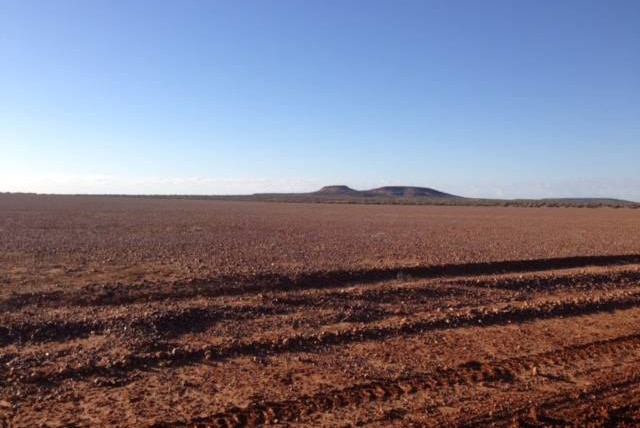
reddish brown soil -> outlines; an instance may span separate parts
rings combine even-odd
[[[89,197],[0,196],[0,426],[159,426],[396,426],[639,426],[640,414],[640,211],[620,209],[433,207],[294,204]]]

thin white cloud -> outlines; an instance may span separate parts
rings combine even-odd
[[[159,178],[155,177],[139,177],[127,178],[104,175],[70,175],[57,173],[25,177],[0,177],[0,191],[71,194],[87,193],[92,194],[247,194],[259,192],[295,192],[316,190],[321,184],[313,181],[300,179],[285,179],[281,180],[265,179],[225,179],[194,177]]]

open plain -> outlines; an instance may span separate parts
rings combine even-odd
[[[119,197],[0,195],[0,427],[114,426],[180,427],[303,426],[345,427],[350,426],[638,426],[640,422],[640,210],[622,209],[413,206],[278,203]]]

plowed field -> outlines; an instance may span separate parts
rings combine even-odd
[[[0,195],[0,427],[100,426],[196,427],[293,426],[416,426],[640,426],[640,210],[625,209],[384,206],[266,203],[102,197],[61,197]]]

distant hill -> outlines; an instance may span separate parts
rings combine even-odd
[[[443,192],[430,188],[407,186],[386,186],[364,192],[367,194],[378,196],[411,198],[418,197],[443,198],[460,198],[457,196]]]
[[[325,203],[418,205],[471,206],[535,207],[570,207],[593,208],[603,207],[640,209],[640,203],[621,199],[597,197],[589,198],[556,198],[534,199],[505,199],[471,198],[454,195],[430,188],[411,186],[388,186],[366,190],[357,190],[344,185],[331,185],[314,192],[304,193],[263,193],[248,195],[98,195],[85,195],[90,197],[111,196],[117,196],[133,198],[219,200],[242,201],[280,202],[305,203]],[[9,193],[4,194],[0,192],[0,196],[12,197],[17,195],[39,197],[48,195]]]
[[[367,190],[356,190],[344,185],[333,185],[326,186],[315,192],[310,193],[309,195],[322,196],[347,197],[362,197],[401,198],[460,198],[460,197],[436,190],[431,188],[410,186],[388,186]]]
[[[346,196],[362,196],[362,192],[356,190],[349,187],[345,185],[333,185],[329,186],[326,186],[315,192],[312,192],[312,194],[319,195]]]
[[[243,196],[238,195],[218,198],[241,200],[254,200],[278,202],[307,202],[330,203],[383,204],[430,205],[489,206],[540,207],[591,207],[640,208],[640,204],[635,202],[611,198],[557,198],[535,199],[499,199],[469,198],[451,194],[427,187],[407,186],[387,186],[366,190],[357,190],[345,185],[328,185],[317,191],[306,193],[266,193]]]

